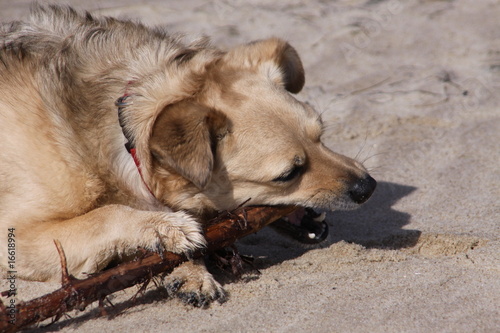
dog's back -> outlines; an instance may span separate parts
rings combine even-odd
[[[7,49],[11,51],[17,50],[23,52],[45,56],[57,53],[64,49],[64,44],[69,44],[77,42],[84,43],[101,34],[106,35],[108,46],[116,42],[116,47],[120,48],[125,42],[140,45],[148,43],[156,38],[155,42],[165,42],[166,33],[160,29],[154,30],[157,34],[151,34],[152,31],[139,23],[133,23],[129,21],[122,21],[109,17],[94,16],[89,13],[82,14],[69,7],[62,7],[55,5],[49,6],[35,6],[32,11],[27,21],[18,21],[2,24],[0,28],[0,45],[3,45],[3,54]],[[130,44],[122,48],[122,52],[127,53],[130,48]],[[114,50],[107,49],[106,55]]]
[[[126,77],[105,77],[111,66],[114,70],[113,75],[120,75],[120,69],[128,66],[123,59],[130,59],[130,53],[135,47],[122,48],[122,41],[135,41],[136,45],[151,45],[156,38],[158,44],[171,44],[171,40],[163,38],[159,30],[157,37],[141,25],[108,18],[94,18],[89,14],[83,15],[68,7],[50,6],[34,8],[28,22],[15,22],[2,25],[0,29],[0,92],[0,141],[3,147],[0,162],[0,198],[1,226],[30,224],[30,216],[37,219],[68,218],[84,213],[95,206],[98,198],[104,194],[103,173],[98,172],[110,166],[98,165],[93,161],[104,161],[95,155],[108,153],[112,158],[122,135],[115,120],[117,116],[106,111],[114,109],[109,100],[109,95],[120,96]],[[104,44],[102,48],[96,47],[100,38]],[[107,147],[103,153],[97,146]],[[109,137],[101,136],[105,132],[109,133]]]
[[[39,218],[41,212],[36,209],[37,205],[48,214],[53,214],[55,209],[64,215],[81,214],[96,205],[96,200],[103,195],[106,187],[102,182],[114,182],[114,177],[108,177],[110,173],[124,173],[136,171],[123,150],[123,135],[119,126],[114,100],[123,94],[128,83],[157,70],[159,64],[166,64],[204,45],[203,42],[187,47],[161,29],[150,29],[138,23],[106,17],[95,17],[87,13],[79,13],[70,7],[48,6],[36,6],[27,22],[16,22],[2,25],[0,29],[0,105],[0,140],[4,145],[0,167],[0,211],[7,211],[13,206],[9,198],[23,203],[31,201],[30,211]],[[19,183],[14,180],[22,172],[24,181]],[[4,214],[2,220],[13,220]],[[36,189],[52,193],[40,193]],[[51,198],[49,203],[44,198]]]
[[[78,197],[84,196],[86,164],[80,163],[83,150],[76,144],[67,145],[69,138],[75,134],[71,125],[60,111],[66,110],[57,107],[63,104],[57,89],[62,83],[55,74],[48,77],[47,73],[57,70],[52,62],[57,56],[65,39],[78,24],[76,20],[70,18],[71,11],[56,10],[52,11],[40,9],[32,17],[29,23],[16,22],[3,25],[0,30],[0,115],[0,142],[2,142],[2,157],[0,161],[0,225],[4,231],[7,227],[21,228],[24,224],[29,225],[32,219],[51,219],[54,215],[67,216],[69,212],[81,213],[85,208],[75,204]],[[56,24],[58,12],[64,17],[64,24]]]

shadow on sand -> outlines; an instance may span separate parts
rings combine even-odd
[[[416,244],[421,234],[419,230],[412,230],[402,229],[405,225],[409,224],[411,215],[407,213],[395,210],[393,207],[400,199],[407,196],[417,189],[415,187],[386,182],[380,182],[372,198],[358,210],[343,212],[334,212],[330,214],[330,218],[331,234],[333,242],[343,240],[349,242],[357,243],[369,248],[374,247],[395,249],[412,247]]]
[[[328,213],[327,218],[330,229],[329,243],[314,247],[324,247],[340,241],[359,244],[369,248],[381,248],[396,249],[412,247],[416,244],[421,234],[421,231],[403,229],[410,221],[410,214],[393,209],[393,205],[401,199],[415,191],[416,187],[386,182],[379,182],[376,190],[370,200],[358,209],[353,211],[340,211]],[[237,244],[241,252],[258,258],[263,257],[263,266],[259,264],[259,268],[265,268],[297,257],[312,249],[303,247],[296,242],[287,239],[275,232],[270,228],[266,228],[253,235],[248,236]]]

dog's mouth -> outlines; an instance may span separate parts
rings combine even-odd
[[[312,245],[319,244],[325,241],[329,234],[329,230],[328,225],[325,220],[326,216],[326,213],[318,213],[310,208],[301,208],[303,207],[297,209],[289,215],[278,220],[270,225],[272,227],[280,233],[285,235],[303,244]]]

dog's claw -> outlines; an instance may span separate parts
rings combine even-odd
[[[180,288],[182,286],[183,282],[178,280],[176,280],[166,285],[165,288],[166,289],[168,294],[171,296],[175,295]]]
[[[154,246],[154,251],[158,253],[163,260],[164,258],[164,253],[166,250],[163,244],[160,240],[161,239],[157,232],[158,237],[159,241],[157,242],[155,248]]]
[[[226,302],[228,298],[228,294],[224,291],[223,290],[221,291],[217,291],[212,299],[215,300],[220,304],[222,304]]]

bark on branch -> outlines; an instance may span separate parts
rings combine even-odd
[[[148,253],[141,259],[125,263],[82,280],[74,278],[68,275],[65,258],[63,250],[58,242],[55,242],[61,258],[62,282],[62,287],[53,292],[27,302],[17,304],[14,323],[9,322],[12,318],[8,316],[6,307],[0,302],[0,332],[14,332],[49,318],[57,320],[65,313],[74,309],[81,309],[98,300],[101,305],[105,297],[115,292],[149,281],[152,277],[161,273],[169,273],[180,264],[188,259],[184,256],[168,252],[163,253],[163,258],[157,253]],[[212,251],[232,245],[238,239],[262,229],[263,227],[292,212],[295,207],[244,207],[230,213],[224,213],[209,222],[204,230],[208,246],[207,250]],[[203,257],[203,252],[199,251],[193,257]]]

